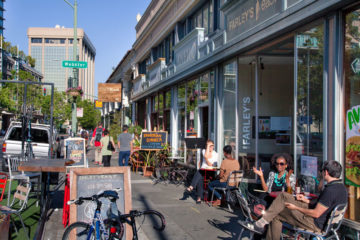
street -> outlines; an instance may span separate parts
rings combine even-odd
[[[238,208],[234,213],[229,213],[226,207],[209,207],[206,203],[196,204],[193,198],[189,198],[184,201],[178,200],[183,196],[184,186],[177,186],[170,184],[166,185],[161,183],[154,185],[151,179],[143,176],[139,173],[131,173],[132,208],[138,210],[153,209],[159,211],[165,216],[166,222],[166,229],[162,232],[158,232],[152,228],[151,222],[140,217],[138,220],[138,228],[139,238],[144,240],[151,239],[173,239],[177,240],[186,239],[233,239],[237,236],[241,229],[237,223],[238,219],[241,214]],[[50,217],[45,226],[44,239],[48,240],[61,239],[64,229],[62,226],[62,204],[63,190],[53,196],[53,201],[49,212]],[[91,147],[87,155],[89,161],[90,167],[95,167],[92,162],[94,158],[94,152]],[[111,166],[117,166],[117,152],[112,157],[111,162]]]

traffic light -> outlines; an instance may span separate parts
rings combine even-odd
[[[46,96],[46,88],[43,88],[43,96]]]

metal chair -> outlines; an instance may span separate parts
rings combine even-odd
[[[241,170],[237,170],[239,171],[232,171],[228,177],[225,187],[214,187],[213,190],[211,198],[211,202],[213,202],[214,192],[214,191],[219,190],[217,191],[222,191],[222,192],[226,197],[227,191],[230,194],[231,191],[236,189],[238,188],[241,181],[242,181],[243,175],[243,171]],[[229,202],[227,201],[226,200],[229,211],[232,211],[232,209]]]
[[[6,185],[8,177],[8,175],[4,173],[0,173],[0,191],[1,189],[0,203],[3,199],[4,193],[5,193]]]
[[[41,185],[41,174],[39,173],[26,173],[22,171],[21,173],[18,173],[18,165],[19,167],[21,161],[25,161],[28,159],[24,159],[19,155],[8,155],[4,157],[8,160],[7,161],[9,174],[9,178],[8,197],[7,204],[8,206],[10,202],[11,188],[13,179],[14,180],[20,180],[18,181],[24,180],[28,182],[32,179],[36,178],[38,180],[37,184],[37,188],[38,194],[37,198],[39,201],[39,197]],[[16,172],[15,174],[13,173]]]
[[[138,169],[139,167],[143,169],[145,166],[145,162],[141,155],[139,151],[134,151],[130,156],[129,161],[132,166],[132,171],[138,172]]]
[[[12,201],[10,205],[6,206],[0,206],[0,211],[6,214],[10,214],[10,218],[14,225],[17,234],[18,234],[18,230],[15,223],[11,217],[12,213],[13,214],[17,215],[20,219],[23,228],[27,237],[27,239],[29,239],[29,235],[26,230],[24,222],[21,216],[22,211],[24,210],[27,204],[29,195],[31,188],[31,183],[29,182],[22,182],[22,183],[18,185]]]
[[[337,231],[341,225],[347,208],[347,204],[339,204],[333,208],[325,226],[324,231],[318,232],[314,232],[310,230],[305,229],[292,226],[287,224],[283,224],[283,227],[287,228],[290,230],[295,232],[294,235],[294,239],[298,239],[298,237],[302,235],[305,239],[309,239],[311,236],[322,240],[335,238],[335,239],[339,240],[339,235],[338,237]]]
[[[235,191],[235,193],[242,212],[242,216],[244,217],[244,220],[239,222],[242,227],[241,231],[237,239],[240,240],[242,239],[242,236],[245,230],[249,230],[250,232],[249,240],[253,240],[255,232],[251,230],[248,226],[248,224],[253,225],[257,219],[254,215],[255,214],[251,211],[250,204],[248,197],[244,191],[242,191],[240,187]]]

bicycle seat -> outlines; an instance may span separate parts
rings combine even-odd
[[[111,199],[119,199],[118,193],[115,191],[109,190],[107,190],[103,192],[103,197]]]

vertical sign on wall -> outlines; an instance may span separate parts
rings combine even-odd
[[[352,186],[360,187],[360,105],[358,105],[353,107],[347,111],[346,120],[346,157],[345,168],[346,166],[345,173],[345,183]]]

